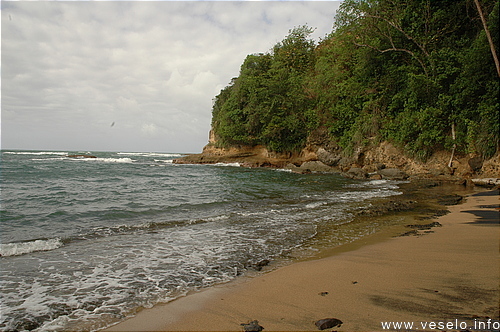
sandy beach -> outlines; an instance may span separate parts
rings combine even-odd
[[[441,330],[439,324],[448,321],[455,324],[446,326],[445,330],[462,330],[465,323],[471,331],[472,324],[499,318],[500,273],[499,236],[499,196],[497,190],[478,193],[467,197],[465,203],[449,207],[450,213],[431,221],[438,221],[443,227],[433,227],[430,233],[419,232],[419,236],[392,237],[366,245],[358,245],[355,250],[333,249],[326,258],[299,262],[252,278],[245,278],[186,296],[172,302],[141,311],[136,316],[110,328],[106,331],[244,331],[240,324],[255,320],[268,331],[318,331],[314,321],[326,318],[336,318],[343,322],[342,326],[333,328],[339,331],[383,331],[382,322],[404,322],[413,323],[413,330]]]

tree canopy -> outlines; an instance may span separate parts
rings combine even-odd
[[[480,0],[485,26],[473,0],[345,0],[341,5],[336,17],[332,32],[318,43],[310,38],[313,29],[307,26],[296,27],[267,53],[248,55],[241,67],[240,74],[214,99],[212,126],[220,144],[224,146],[263,144],[273,151],[284,152],[297,151],[303,148],[310,133],[321,126],[328,128],[331,137],[348,151],[374,141],[389,140],[415,157],[425,159],[438,149],[447,149],[489,157],[499,150],[499,80],[491,50],[498,51],[499,39],[498,18],[499,0]]]

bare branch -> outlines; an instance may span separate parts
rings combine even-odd
[[[365,14],[365,17],[367,17],[382,20],[384,21],[401,33],[409,40],[413,42],[428,58],[429,54],[423,45],[422,45],[409,35],[398,25],[390,20],[380,16],[375,15]]]
[[[362,44],[354,42],[355,45],[361,47],[367,47],[377,51],[381,53],[392,52],[390,51],[400,52],[404,52],[411,55],[415,60],[417,60],[424,71],[425,75],[428,76],[427,68],[426,67],[424,62],[416,56],[416,54],[410,50],[401,48],[396,48],[391,39],[391,45],[394,47],[386,49],[383,50],[371,45],[366,44]]]

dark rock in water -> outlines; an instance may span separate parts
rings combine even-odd
[[[266,259],[263,259],[263,260],[256,262],[258,263],[249,262],[244,265],[245,268],[248,269],[253,269],[259,271],[261,271],[263,267],[264,267],[270,264],[270,260]]]
[[[254,320],[249,323],[245,323],[239,324],[244,327],[244,331],[249,332],[259,332],[265,329],[260,325],[259,324],[257,320]]]
[[[66,157],[71,158],[97,158],[96,156],[90,155],[76,154],[74,155],[69,155]]]
[[[406,227],[417,229],[421,229],[421,230],[433,228],[431,227],[443,227],[441,226],[443,225],[438,222],[431,222],[433,223],[425,224],[414,224],[406,225]]]
[[[396,168],[386,168],[378,170],[378,174],[380,174],[384,179],[399,180],[404,180],[408,178],[409,176],[404,172]]]
[[[417,236],[421,234],[417,231],[419,230],[413,230],[403,233],[400,235],[398,236]]]
[[[410,210],[414,208],[416,201],[406,200],[391,200],[384,203],[363,208],[360,208],[357,212],[356,210],[356,215],[363,216],[380,216],[392,211],[397,212]]]
[[[432,233],[434,231],[428,231],[433,227],[443,227],[441,226],[443,225],[438,222],[431,222],[433,223],[423,224],[414,224],[406,225],[406,227],[413,228],[413,230],[404,233],[398,236],[416,236],[423,235],[428,233]],[[424,231],[423,233],[418,231]]]
[[[474,157],[476,158],[471,158],[468,162],[469,165],[474,172],[478,172],[482,169],[483,165],[483,159],[480,157]]]
[[[347,177],[355,179],[363,179],[367,178],[368,174],[363,169],[355,167],[351,167],[347,172],[346,175]]]
[[[260,271],[261,271],[263,267],[269,265],[270,261],[266,259],[265,259],[263,260],[262,260],[257,263],[252,265],[255,270]]]
[[[15,321],[13,328],[6,331],[30,331],[34,330],[38,328],[46,321],[50,319],[49,315],[45,315],[36,317],[32,316],[19,318]]]
[[[340,327],[343,322],[341,320],[334,318],[329,318],[325,319],[322,319],[315,322],[315,324],[318,328],[319,330],[323,330],[335,327]]]
[[[455,195],[449,195],[443,196],[438,199],[438,203],[442,205],[456,205],[462,202],[463,198],[462,196],[454,194]]]

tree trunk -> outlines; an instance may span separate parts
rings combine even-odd
[[[495,64],[498,76],[500,77],[500,65],[496,52],[491,35],[487,26],[487,23],[480,5],[479,0],[474,0],[475,3],[478,11],[485,31],[489,44],[492,55],[494,59]]]
[[[453,121],[452,126],[452,138],[454,142],[454,144],[452,150],[450,159],[448,165],[448,167],[452,168],[452,163],[454,156],[454,155],[456,148],[456,137],[455,128],[455,124]]]

